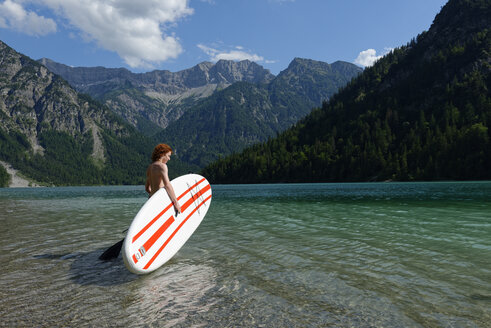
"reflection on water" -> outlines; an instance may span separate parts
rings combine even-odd
[[[216,274],[213,268],[204,265],[200,265],[181,263],[177,265],[171,262],[152,275],[143,277],[141,282],[132,297],[131,303],[127,305],[127,310],[135,320],[139,321],[139,325],[153,323],[157,325],[163,325],[162,318],[165,313],[165,326],[172,327],[181,324],[188,327],[187,323],[192,322],[195,315],[200,314],[207,313],[213,304],[213,300],[206,300],[206,295],[215,285]]]
[[[155,272],[142,276],[133,275],[125,268],[121,258],[106,262],[98,261],[99,254],[125,236],[123,232],[146,199],[142,186],[10,189],[0,189],[0,326],[40,326],[217,327],[227,326],[266,327],[299,327],[322,326],[359,327],[487,327],[491,319],[491,182],[474,183],[399,183],[214,186],[214,198],[206,218],[193,236],[171,261]]]

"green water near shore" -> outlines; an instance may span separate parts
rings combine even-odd
[[[223,327],[311,327],[326,326],[349,327],[489,327],[491,317],[491,182],[443,182],[435,183],[286,184],[282,185],[214,185],[212,204],[205,219],[193,236],[171,261],[152,274],[139,277],[128,272],[120,258],[111,262],[100,262],[97,257],[109,246],[120,239],[146,197],[143,186],[0,189],[0,326],[92,326]]]

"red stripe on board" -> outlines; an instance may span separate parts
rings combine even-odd
[[[187,216],[185,220],[183,220],[173,233],[170,236],[161,247],[154,255],[145,266],[143,269],[146,270],[154,261],[157,257],[176,234],[184,224],[198,209],[200,207],[210,199],[211,199],[211,195],[210,195],[201,203]]]
[[[138,261],[135,255],[133,254],[132,258],[133,258],[134,263],[136,264]]]
[[[182,212],[183,212],[197,199],[203,194],[211,188],[209,184],[207,186],[200,190],[199,191],[199,192],[194,195],[184,204],[181,207]]]
[[[174,216],[171,215],[169,219],[151,236],[143,246],[146,253],[152,246],[158,240],[171,224],[175,221]]]
[[[154,223],[168,210],[169,210],[172,205],[172,203],[171,203],[153,219],[139,232],[133,237],[132,243],[133,243]]]
[[[165,207],[163,211],[162,211],[154,218],[141,230],[133,237],[132,243],[133,243],[151,226],[168,210],[173,206],[172,201],[170,204]],[[199,181],[189,188],[178,197],[177,200],[179,200],[188,193],[191,189],[195,187],[205,180],[205,178],[204,178]]]

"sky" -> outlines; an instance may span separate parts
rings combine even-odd
[[[0,0],[0,39],[15,50],[34,59],[47,58],[71,66],[85,66],[124,67],[135,73],[157,70],[168,70],[174,72],[190,68],[204,61],[216,62],[221,59],[254,61],[276,75],[287,67],[294,58],[299,57],[332,63],[339,60],[356,64],[362,67],[371,66],[376,60],[396,47],[404,45],[431,26],[435,16],[448,0],[192,0]]]

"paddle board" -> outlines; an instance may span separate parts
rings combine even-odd
[[[185,243],[197,228],[206,214],[211,202],[212,192],[209,182],[202,176],[195,174],[188,174],[170,181],[173,187],[182,212],[177,216],[173,205],[165,189],[161,188],[144,204],[133,220],[128,230],[124,243],[122,252],[125,265],[132,273],[143,274],[154,271],[172,258]]]

